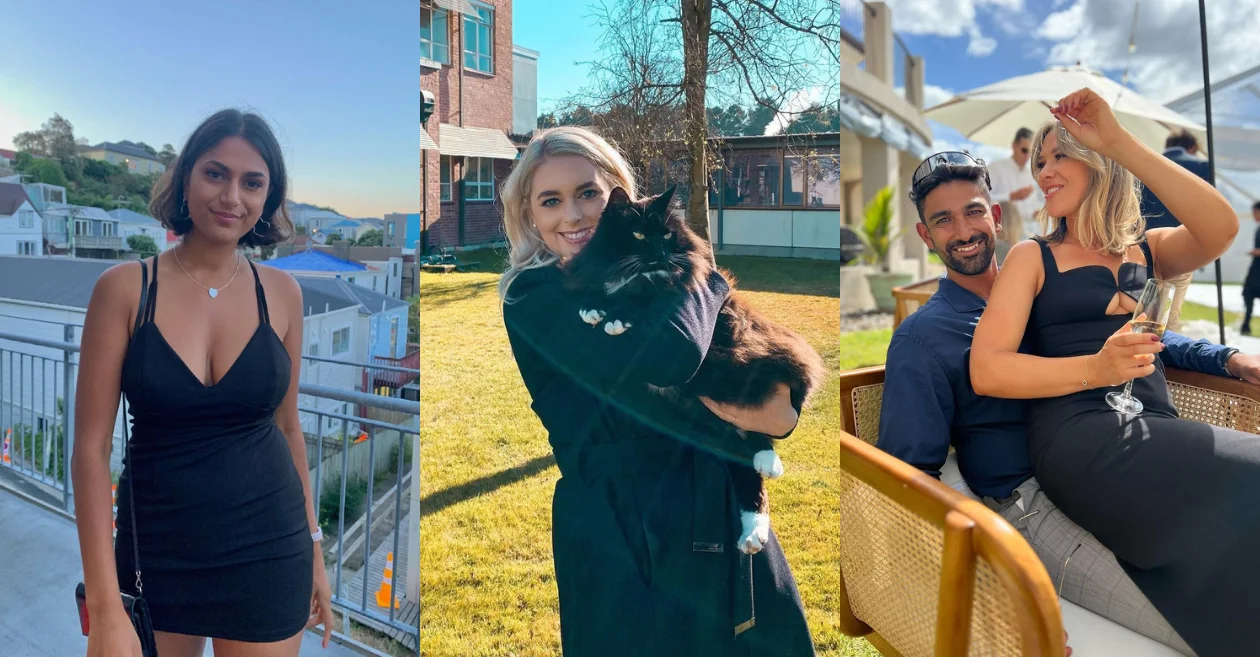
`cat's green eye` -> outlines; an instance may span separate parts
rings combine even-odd
[[[638,232],[634,232],[633,235],[636,239],[642,240],[646,239],[644,234]]]

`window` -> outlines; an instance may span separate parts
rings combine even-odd
[[[17,255],[37,255],[36,247],[37,243],[33,241],[21,241],[17,243]]]
[[[356,282],[356,278],[354,277],[348,277],[348,282],[352,284],[353,284]]]
[[[395,229],[396,225],[394,222],[390,222],[387,226],[387,235],[391,238],[395,236]]]
[[[440,192],[440,201],[444,202],[448,202],[452,200],[452,191],[451,187],[452,171],[452,158],[449,156],[440,156],[440,182],[439,186]]]
[[[464,67],[489,74],[493,74],[493,8],[479,3],[473,5],[477,13],[476,17],[464,15]]]
[[[338,356],[348,353],[350,349],[350,328],[346,327],[333,332],[332,337],[332,356]]]
[[[420,33],[421,57],[442,64],[450,64],[449,43],[448,12],[442,9],[421,7],[420,12]]]
[[[318,331],[313,329],[310,333],[309,339],[308,352],[308,356],[319,357],[319,346]]]
[[[390,321],[390,355],[397,354],[397,343],[399,323],[399,317],[393,317]]]
[[[396,278],[399,274],[399,265],[396,261],[393,264],[393,274]]]
[[[826,155],[812,158],[807,161],[808,196],[807,207],[839,207],[841,195],[839,161],[838,156],[830,155]]]
[[[737,153],[729,160],[724,193],[724,203],[726,207],[751,206],[777,206],[780,201],[779,196],[781,184],[781,168],[777,152],[771,151]]]
[[[489,158],[466,158],[464,185],[467,201],[492,201],[494,197],[494,188],[493,159]]]
[[[91,235],[91,223],[87,220],[80,220],[76,219],[74,223],[74,234],[77,236],[86,236]]]
[[[107,222],[102,224],[102,235],[107,237],[116,236],[116,231],[117,227],[115,224]]]
[[[19,224],[20,228],[34,228],[34,212],[27,210],[23,210],[18,213],[19,219]]]
[[[804,202],[804,180],[805,174],[804,159],[800,157],[786,157],[784,160],[785,174],[783,182],[783,205],[788,206],[802,206]]]

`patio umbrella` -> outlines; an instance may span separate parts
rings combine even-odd
[[[1010,78],[993,84],[966,92],[924,111],[924,117],[956,129],[969,140],[997,147],[1009,147],[1017,131],[1023,126],[1034,130],[1052,117],[1049,111],[1062,98],[1086,86],[1108,101],[1123,126],[1140,140],[1155,149],[1162,150],[1165,138],[1171,133],[1185,128],[1201,140],[1206,136],[1204,127],[1168,108],[1146,98],[1093,70],[1077,65],[1062,67],[1054,67],[1042,72]]]

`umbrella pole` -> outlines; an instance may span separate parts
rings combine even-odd
[[[1209,165],[1209,181],[1215,188],[1215,150],[1213,140],[1213,127],[1211,105],[1211,97],[1206,19],[1205,0],[1198,0],[1199,10],[1203,78],[1208,157]],[[1216,288],[1218,307],[1218,324],[1220,340],[1220,344],[1225,345],[1225,338],[1221,262],[1219,258],[1214,262]]]

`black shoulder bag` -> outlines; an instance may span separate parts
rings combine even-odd
[[[135,586],[137,595],[133,596],[123,592],[121,596],[122,605],[138,636],[144,657],[158,657],[157,648],[148,608],[143,596],[134,503],[134,485],[130,476],[128,480],[129,490],[128,498],[131,523],[132,546],[135,571]],[[88,636],[90,627],[86,601],[85,584],[81,582],[76,586],[75,595],[83,636]],[[139,328],[147,301],[148,291],[148,275],[146,263],[140,262],[142,273],[142,291],[134,330]],[[125,395],[123,401],[123,423],[125,468],[130,471],[130,440],[128,426],[128,411]]]

